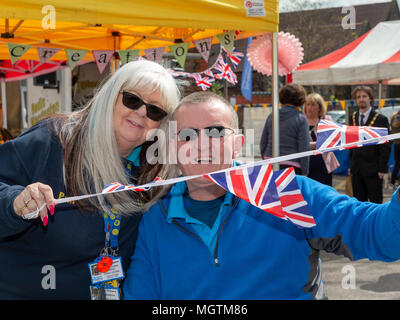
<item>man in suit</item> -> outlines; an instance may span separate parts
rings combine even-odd
[[[384,174],[388,172],[388,161],[390,153],[390,143],[355,148],[350,150],[350,172],[352,176],[353,195],[360,201],[370,201],[376,203],[382,203],[383,199],[383,192],[382,190]],[[378,113],[371,107],[371,103],[373,96],[371,88],[367,86],[359,86],[354,89],[353,94],[353,98],[359,107],[359,111],[355,112],[350,116],[349,125],[379,127],[385,127],[389,129],[389,124],[388,120],[385,116]]]

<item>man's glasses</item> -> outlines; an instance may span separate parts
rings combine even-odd
[[[142,105],[146,105],[146,116],[150,119],[154,121],[159,121],[163,119],[168,113],[164,110],[156,105],[150,104],[145,103],[141,98],[134,94],[130,92],[125,91],[121,91],[122,95],[122,101],[124,105],[125,106],[130,109],[135,110],[139,109]]]
[[[231,128],[227,128],[222,126],[210,126],[202,129],[192,128],[185,128],[181,129],[178,133],[178,140],[187,142],[188,141],[192,141],[198,138],[198,136],[200,132],[200,130],[203,130],[207,137],[212,138],[221,138],[231,134],[235,131]]]

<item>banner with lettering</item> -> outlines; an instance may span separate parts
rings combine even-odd
[[[156,48],[144,49],[146,59],[152,61],[159,63],[162,61],[163,55],[165,51],[165,47],[160,47]]]
[[[40,47],[36,47],[39,57],[41,63],[45,63],[46,62],[51,58],[59,51],[62,49],[58,48]]]
[[[212,37],[209,37],[209,38],[193,41],[193,43],[203,59],[207,62],[208,62],[211,49],[212,39]]]
[[[92,50],[92,55],[93,53],[94,58],[100,74],[102,74],[105,69],[107,66],[110,60],[113,56],[114,52],[113,50]]]
[[[89,51],[87,50],[81,50],[69,49],[65,49],[65,50],[67,57],[67,63],[69,67],[70,67],[72,71],[79,62],[86,54]]]
[[[32,46],[28,45],[11,43],[7,43],[8,48],[10,56],[11,63],[13,64],[21,58]]]
[[[137,58],[140,51],[139,49],[131,50],[132,49],[128,49],[126,50],[119,50],[117,51],[119,55],[121,63],[121,66],[131,61],[135,61]]]
[[[216,37],[222,46],[231,54],[233,53],[234,44],[235,36],[235,32],[233,31],[228,31],[221,34],[216,35]]]
[[[171,52],[174,56],[175,58],[178,62],[181,67],[184,68],[185,63],[188,51],[188,49],[189,43],[180,43],[175,45],[169,46]]]

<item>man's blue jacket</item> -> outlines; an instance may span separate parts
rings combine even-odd
[[[197,234],[190,221],[184,218],[166,219],[178,208],[170,205],[172,197],[183,197],[174,191],[180,188],[176,184],[167,196],[154,206],[144,215],[139,228],[138,240],[124,286],[125,299],[227,299],[304,299],[323,298],[321,275],[318,262],[319,249],[344,255],[355,260],[365,258],[372,260],[393,261],[400,258],[400,207],[397,190],[390,202],[381,205],[360,201],[338,193],[333,188],[323,185],[304,176],[298,176],[297,179],[302,195],[307,202],[316,221],[316,227],[300,229],[290,222],[280,219],[257,208],[245,201],[233,196],[230,205],[223,211],[214,247],[211,251]]]

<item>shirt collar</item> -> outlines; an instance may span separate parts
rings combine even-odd
[[[360,113],[362,112],[360,111],[359,115],[361,118],[361,114],[363,114],[365,116],[364,120],[366,123],[368,116],[369,118],[369,115],[372,109],[372,107],[371,107],[364,113]]]
[[[194,223],[199,224],[200,222],[196,219],[190,216],[186,211],[184,207],[184,201],[183,196],[187,190],[187,186],[185,181],[181,181],[183,182],[176,183],[172,188],[170,192],[171,198],[168,210],[167,217],[167,223],[171,223],[173,218],[180,218],[184,219],[188,223]],[[232,198],[233,196],[230,192],[226,192],[225,195],[224,201],[221,206],[220,213],[223,206],[231,206],[232,202]]]
[[[132,162],[134,166],[140,167],[140,154],[142,147],[143,146],[138,146],[140,147],[135,148],[129,155],[126,159]]]

